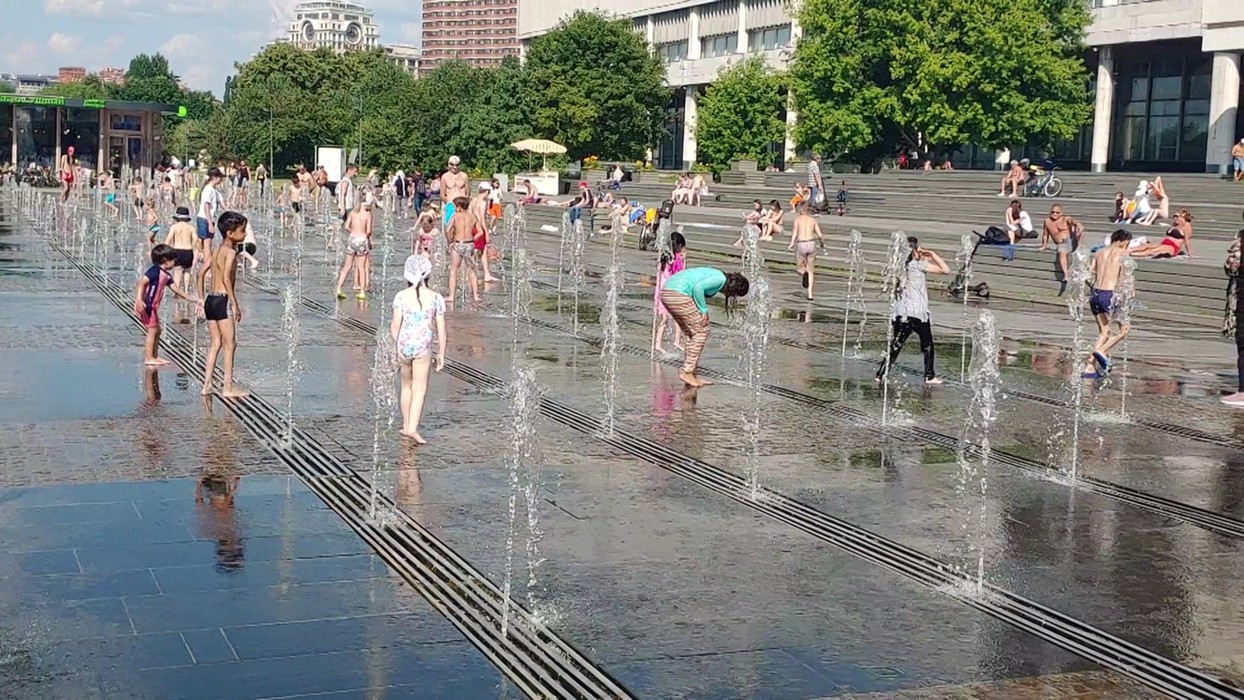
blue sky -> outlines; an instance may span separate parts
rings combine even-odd
[[[160,52],[167,56],[174,71],[193,89],[207,89],[221,96],[225,78],[233,73],[234,62],[247,60],[267,42],[284,32],[285,22],[298,0],[0,0],[0,73],[54,73],[61,65],[78,65],[94,71],[107,66],[125,67],[135,54]],[[374,10],[383,43],[417,43],[421,0],[354,0]]]

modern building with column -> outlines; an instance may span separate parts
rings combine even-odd
[[[62,153],[71,146],[75,148],[75,156],[84,167],[96,172],[103,166],[117,173],[154,167],[162,157],[162,116],[166,114],[184,115],[184,106],[106,100],[88,100],[0,93],[0,163],[14,163],[22,170],[30,167],[55,168]]]
[[[1068,169],[1224,172],[1230,165],[1230,146],[1244,135],[1244,112],[1240,111],[1241,93],[1240,57],[1244,50],[1244,0],[1088,0],[1093,18],[1085,36],[1085,55],[1095,107],[1093,119],[1076,138],[1056,144],[1053,156]],[[694,130],[698,97],[725,64],[743,55],[762,54],[773,68],[784,68],[800,28],[783,0],[519,0],[519,38],[524,44],[549,31],[576,10],[598,10],[631,20],[667,64],[668,79],[676,94],[669,118],[669,137],[653,155],[659,168],[687,168],[697,160]],[[994,168],[996,153],[965,145],[955,165]],[[790,137],[780,152],[779,165],[794,154]],[[1009,152],[1041,155],[1036,148],[1014,145]],[[787,124],[793,124],[797,116],[788,112]]]
[[[1093,122],[1076,139],[1061,145],[1055,154],[1070,165],[1095,170],[1163,170],[1227,172],[1232,144],[1244,134],[1244,120],[1239,109],[1241,96],[1240,55],[1244,50],[1244,0],[1092,0],[1092,22],[1086,36],[1095,103]]]
[[[688,169],[696,162],[695,126],[699,96],[722,68],[743,55],[760,54],[773,68],[784,69],[798,29],[783,0],[622,0],[519,0],[519,37],[525,46],[533,39],[552,30],[562,20],[577,10],[603,11],[632,21],[636,32],[643,34],[666,63],[668,82],[676,90],[668,119],[669,137],[661,142],[653,154],[654,165],[662,169]],[[774,159],[781,165],[793,154],[793,144],[788,137],[785,144],[774,144]],[[788,124],[794,115],[787,115]]]

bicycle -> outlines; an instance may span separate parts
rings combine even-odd
[[[1051,198],[1059,196],[1062,192],[1063,184],[1061,180],[1055,173],[1063,169],[1059,166],[1052,166],[1046,170],[1035,172],[1034,177],[1030,177],[1025,185],[1024,194],[1028,197],[1038,197],[1042,196]]]

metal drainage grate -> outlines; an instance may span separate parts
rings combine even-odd
[[[314,437],[295,426],[290,430],[280,411],[259,396],[221,401],[264,444],[359,535],[392,568],[475,645],[512,683],[532,698],[561,698],[579,700],[632,697],[620,684],[566,642],[538,622],[470,564],[386,497],[373,495],[370,483],[328,453]],[[49,236],[49,244],[76,267],[136,325],[142,325],[132,313],[126,291],[93,266],[83,262]],[[204,372],[204,360],[180,332],[163,335],[165,353],[188,371]],[[373,507],[391,517],[378,523],[370,517]],[[508,617],[508,628],[501,632]]]
[[[634,434],[616,429],[611,435],[603,434],[601,421],[545,396],[540,401],[541,413],[552,420],[674,474],[881,567],[928,586],[982,612],[1109,669],[1176,697],[1223,700],[1241,698],[1240,692],[1225,681],[1155,653],[1050,608],[988,583],[977,589],[976,582],[941,561],[763,487],[754,497],[747,479]],[[496,390],[506,386],[500,378],[448,358],[443,366],[448,373],[483,389]],[[374,336],[376,327],[353,318],[350,323],[336,319],[344,325]],[[328,307],[304,298],[305,307],[321,309]]]

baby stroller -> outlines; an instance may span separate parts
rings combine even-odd
[[[986,282],[968,286],[968,267],[972,262],[976,253],[982,245],[993,244],[985,235],[972,231],[977,237],[977,241],[967,259],[960,267],[955,276],[947,288],[947,292],[950,297],[961,300],[966,294],[970,294],[987,300],[990,296],[990,291]]]
[[[663,201],[659,209],[648,209],[645,216],[644,224],[639,237],[639,249],[643,251],[653,250],[656,240],[656,234],[662,220],[668,220],[672,218],[673,202],[667,199]]]

